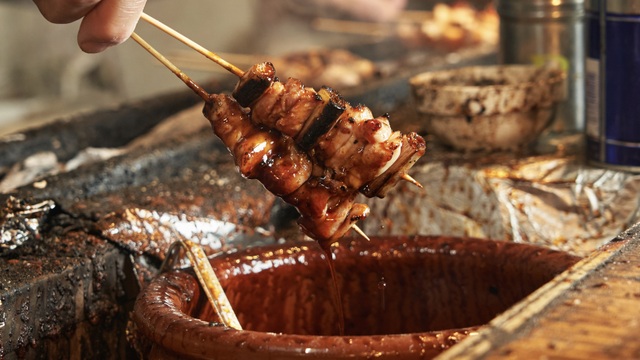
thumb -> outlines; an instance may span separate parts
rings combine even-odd
[[[103,51],[112,46],[120,44],[129,38],[137,23],[146,3],[146,0],[103,0],[84,16],[78,34],[78,44],[83,51],[90,53],[95,53]]]

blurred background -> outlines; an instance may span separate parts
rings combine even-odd
[[[85,54],[77,47],[76,36],[80,22],[62,25],[51,24],[45,20],[31,0],[0,0],[0,130],[0,135],[39,125],[64,116],[140,98],[144,98],[185,88],[169,71],[131,40],[99,54]],[[375,29],[363,27],[346,31],[319,31],[310,24],[314,18],[355,19],[378,24],[392,19],[397,12],[376,10],[368,0],[343,1],[339,0],[277,0],[271,1],[249,0],[222,1],[168,0],[149,0],[145,9],[146,13],[164,22],[212,51],[230,56],[230,62],[241,62],[241,68],[263,60],[262,55],[276,55],[328,45],[338,47],[355,42],[366,43],[374,38]],[[228,75],[219,68],[205,63],[206,59],[148,24],[140,22],[136,31],[151,44],[177,64],[196,81],[205,81]],[[421,0],[380,0],[401,9],[427,9],[445,1]],[[242,55],[258,55],[250,59],[243,59]],[[488,5],[490,0],[473,2]]]
[[[85,54],[77,47],[76,36],[80,22],[64,25],[51,24],[44,19],[32,1],[28,0],[0,1],[0,82],[0,134],[39,124],[64,115],[124,101],[170,91],[185,87],[171,73],[161,68],[159,63],[132,41],[127,42],[99,54]],[[173,26],[208,48],[220,51],[246,51],[250,48],[247,42],[248,35],[253,31],[256,1],[252,0],[221,1],[165,0],[150,0],[145,11]],[[140,34],[162,52],[181,48],[179,43],[142,22],[138,27]],[[195,80],[207,79],[215,75],[208,71],[188,71]]]

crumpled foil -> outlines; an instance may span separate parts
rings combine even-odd
[[[363,229],[368,235],[443,234],[458,236],[469,236],[535,244],[584,256],[610,240],[624,230],[640,220],[640,175],[585,165],[580,156],[559,152],[552,154],[522,157],[510,154],[467,155],[436,149],[427,152],[423,161],[412,168],[411,175],[424,186],[424,190],[402,183],[384,199],[370,199],[371,215],[363,224]]]
[[[0,210],[0,251],[7,249],[14,249],[28,241],[41,238],[41,228],[50,212],[57,206],[52,200],[47,200],[36,203],[29,203],[11,196],[7,200],[6,204]]]
[[[411,169],[411,175],[425,187],[421,189],[402,182],[383,199],[361,199],[371,207],[371,215],[359,225],[369,235],[406,235],[410,234],[468,236],[536,244],[584,256],[616,236],[621,232],[640,220],[640,175],[631,173],[588,166],[580,156],[584,152],[577,143],[582,142],[582,137],[573,135],[554,139],[551,148],[540,152],[545,155],[527,156],[506,153],[466,154],[451,151],[429,142],[427,154]],[[201,116],[201,106],[194,106],[166,120],[147,135],[137,139],[126,147],[112,152],[105,150],[105,158],[138,148],[151,146],[179,134],[194,133],[208,126],[205,122],[192,120]],[[140,220],[140,226],[150,229],[148,233],[158,233],[154,226],[165,227],[169,224],[184,224],[199,220],[158,213],[144,214],[135,209],[129,209],[133,225]],[[237,230],[222,231],[227,225],[209,231],[216,237],[226,238]],[[161,249],[165,249],[175,237],[165,232]],[[121,243],[126,244],[126,229],[121,229]],[[200,219],[205,226],[219,226],[209,223],[211,219]],[[52,169],[66,169],[65,164],[56,166],[52,161]],[[114,232],[107,237],[118,239]],[[222,243],[212,243],[214,249]],[[186,232],[184,236],[189,238],[192,233]],[[173,226],[173,231],[182,232]],[[199,234],[206,239],[209,235]]]
[[[126,209],[122,212],[108,214],[105,218],[98,220],[97,227],[103,236],[137,254],[147,254],[160,260],[164,260],[166,253],[173,242],[186,239],[190,240],[200,245],[211,255],[221,251],[244,247],[248,244],[266,244],[274,241],[268,229],[256,228],[247,228],[232,222],[209,218],[198,217],[175,213],[160,212],[153,210],[133,207]]]
[[[207,256],[212,256],[221,252],[239,249],[250,246],[271,244],[276,241],[270,231],[259,227],[249,228],[227,221],[206,217],[188,216],[184,214],[163,212],[143,208],[131,207],[121,212],[111,213],[99,220],[96,226],[103,237],[133,253],[132,262],[140,285],[147,283],[158,273],[159,269],[149,264],[149,259],[164,262],[169,255],[172,245],[179,240],[189,240],[201,246]],[[191,265],[187,258],[183,256],[175,260],[181,267]]]

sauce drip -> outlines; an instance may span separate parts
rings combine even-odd
[[[337,281],[337,276],[331,250],[330,246],[320,246],[323,252],[325,253],[331,276],[333,287],[333,298],[338,314],[338,319],[339,335],[344,337],[345,333],[345,321],[343,305],[341,293]]]
[[[380,293],[381,297],[380,301],[381,303],[381,310],[384,311],[386,310],[386,293],[387,283],[384,277],[383,275],[378,283],[378,289]]]

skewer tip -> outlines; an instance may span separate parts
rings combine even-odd
[[[405,172],[402,176],[401,174],[401,179],[405,180],[422,189],[424,188],[421,184],[412,177],[406,173]]]
[[[368,241],[371,241],[371,239],[365,234],[363,230],[359,228],[356,224],[352,224],[351,227],[353,230],[357,232],[357,233]]]

